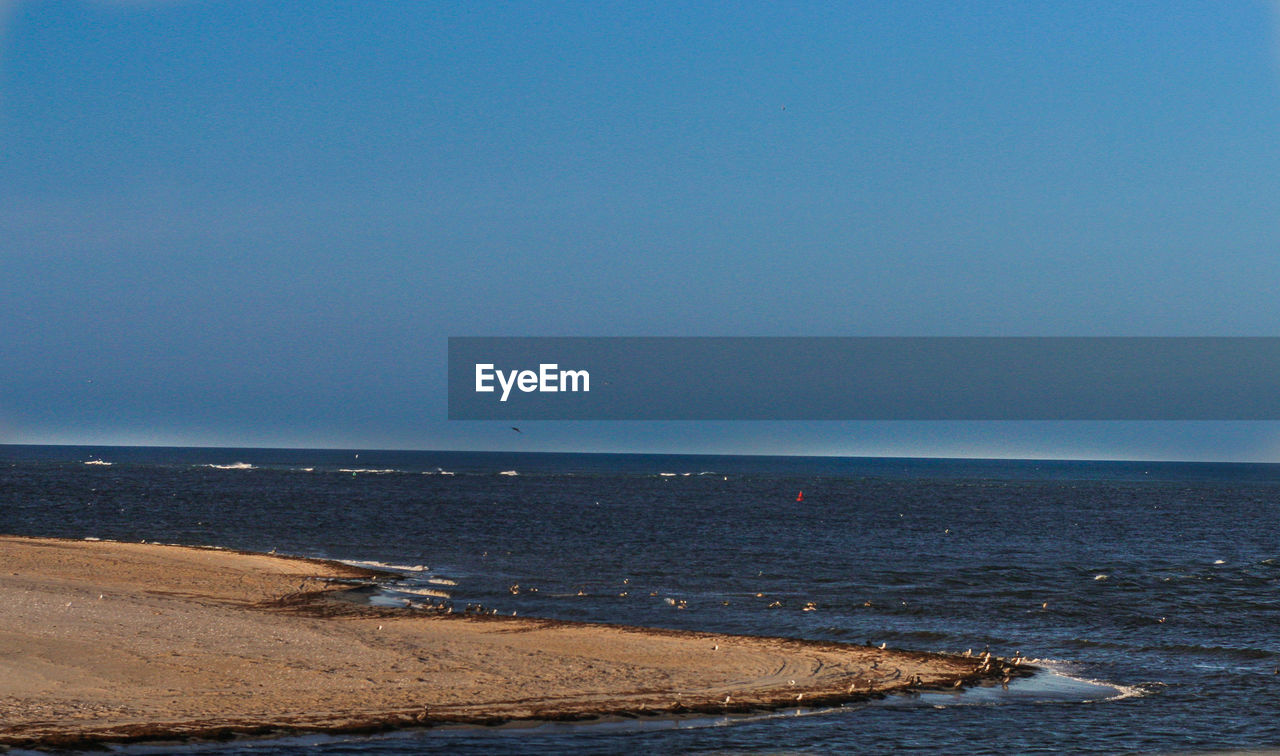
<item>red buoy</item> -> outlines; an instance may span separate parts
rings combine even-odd
[[[803,491],[800,491],[797,497],[796,501],[798,502],[802,502],[803,500]]]

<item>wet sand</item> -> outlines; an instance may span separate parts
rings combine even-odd
[[[452,723],[494,724],[514,720],[557,720],[699,712],[725,713],[840,703],[910,689],[945,688],[1009,674],[1002,664],[958,656],[924,654],[839,644],[505,617],[431,613],[366,607],[336,598],[347,586],[328,579],[375,579],[378,573],[333,562],[174,546],[0,536],[0,745],[56,747],[155,739],[211,738],[303,732],[355,732]]]

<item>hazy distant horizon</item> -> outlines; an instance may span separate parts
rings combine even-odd
[[[1185,463],[1224,464],[1280,464],[1280,459],[1227,459],[1135,457],[995,456],[961,455],[808,453],[709,451],[687,452],[666,450],[556,449],[487,448],[336,446],[313,445],[301,446],[271,446],[220,444],[214,445],[198,444],[34,443],[15,443],[3,442],[0,447],[81,449],[87,452],[106,449],[168,449],[257,452],[286,451],[290,452],[305,451],[345,452],[370,454],[385,453],[464,453],[637,456],[704,457],[782,457],[869,460],[902,460],[1044,462]]]

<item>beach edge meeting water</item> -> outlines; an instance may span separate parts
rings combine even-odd
[[[750,712],[800,706],[833,705],[901,692],[952,689],[1029,674],[1033,668],[1016,659],[914,652],[842,643],[656,629],[462,612],[376,606],[351,598],[352,589],[392,577],[386,573],[331,561],[176,545],[0,536],[0,605],[5,606],[0,666],[0,746],[59,748],[145,741],[314,732],[345,733],[440,725]]]

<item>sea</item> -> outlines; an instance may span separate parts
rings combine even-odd
[[[1256,464],[515,453],[500,452],[0,446],[0,533],[204,545],[333,559],[390,569],[402,577],[368,600],[479,604],[503,614],[880,645],[924,651],[981,651],[1030,659],[1042,671],[1010,685],[888,698],[845,706],[732,716],[433,728],[367,736],[303,736],[195,744],[136,745],[115,749],[127,753],[301,754],[528,753],[1202,753],[1280,749],[1280,465]]]

